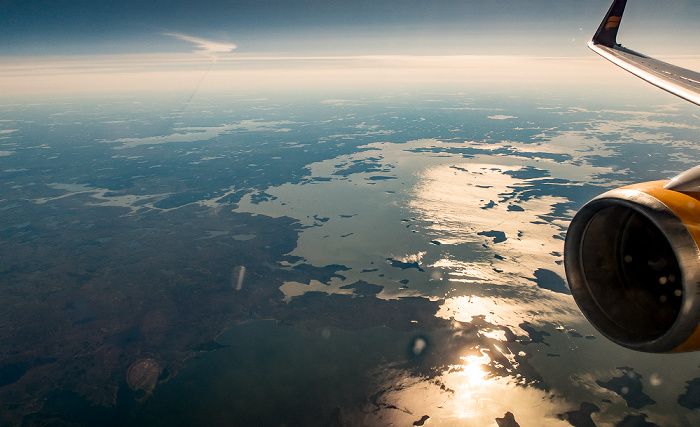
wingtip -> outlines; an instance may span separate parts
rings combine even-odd
[[[614,0],[611,6],[593,37],[591,43],[612,47],[617,45],[616,37],[622,18],[626,4],[626,0]]]

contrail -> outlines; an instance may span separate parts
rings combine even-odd
[[[212,68],[214,63],[216,62],[216,58],[214,57],[211,62],[210,62],[208,67],[204,74],[196,86],[193,92],[187,100],[185,104],[185,109],[188,106],[202,84],[206,78]]]

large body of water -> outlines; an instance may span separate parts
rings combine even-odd
[[[583,203],[607,189],[634,182],[669,177],[696,164],[699,121],[692,108],[659,94],[665,105],[647,105],[636,98],[531,96],[470,91],[418,92],[345,96],[200,95],[188,103],[171,99],[125,97],[7,101],[0,105],[0,301],[0,423],[36,425],[511,425],[698,425],[700,416],[700,371],[697,355],[652,355],[636,353],[613,345],[586,324],[567,289],[562,262],[563,241],[570,218]]]

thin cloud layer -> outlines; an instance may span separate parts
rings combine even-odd
[[[524,56],[486,56],[474,55],[440,56],[310,56],[300,57],[288,56],[230,55],[206,51],[205,55],[216,58],[217,66],[208,71],[204,81],[202,75],[205,62],[189,53],[162,53],[156,54],[18,58],[0,56],[0,90],[2,97],[35,94],[68,93],[93,93],[119,91],[162,91],[170,93],[175,90],[191,91],[201,83],[201,90],[208,91],[235,90],[258,88],[267,90],[293,87],[317,90],[359,88],[363,90],[392,87],[401,89],[450,84],[465,90],[475,86],[496,85],[499,89],[522,92],[525,85],[539,94],[566,91],[579,92],[582,86],[590,90],[607,91],[612,86],[618,89],[639,84],[624,73],[610,73],[610,65],[593,56],[582,58],[548,58]],[[700,59],[688,62],[689,68],[700,69]]]
[[[232,43],[222,43],[177,33],[162,33],[165,35],[177,38],[195,44],[196,46],[201,52],[210,54],[221,53],[229,53],[238,47]]]

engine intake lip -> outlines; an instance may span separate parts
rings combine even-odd
[[[695,332],[700,322],[700,264],[700,252],[692,235],[679,217],[659,199],[642,191],[628,187],[607,192],[589,202],[576,214],[568,230],[565,245],[565,268],[572,294],[583,313],[598,331],[609,339],[630,349],[649,352],[667,352],[678,348]]]

